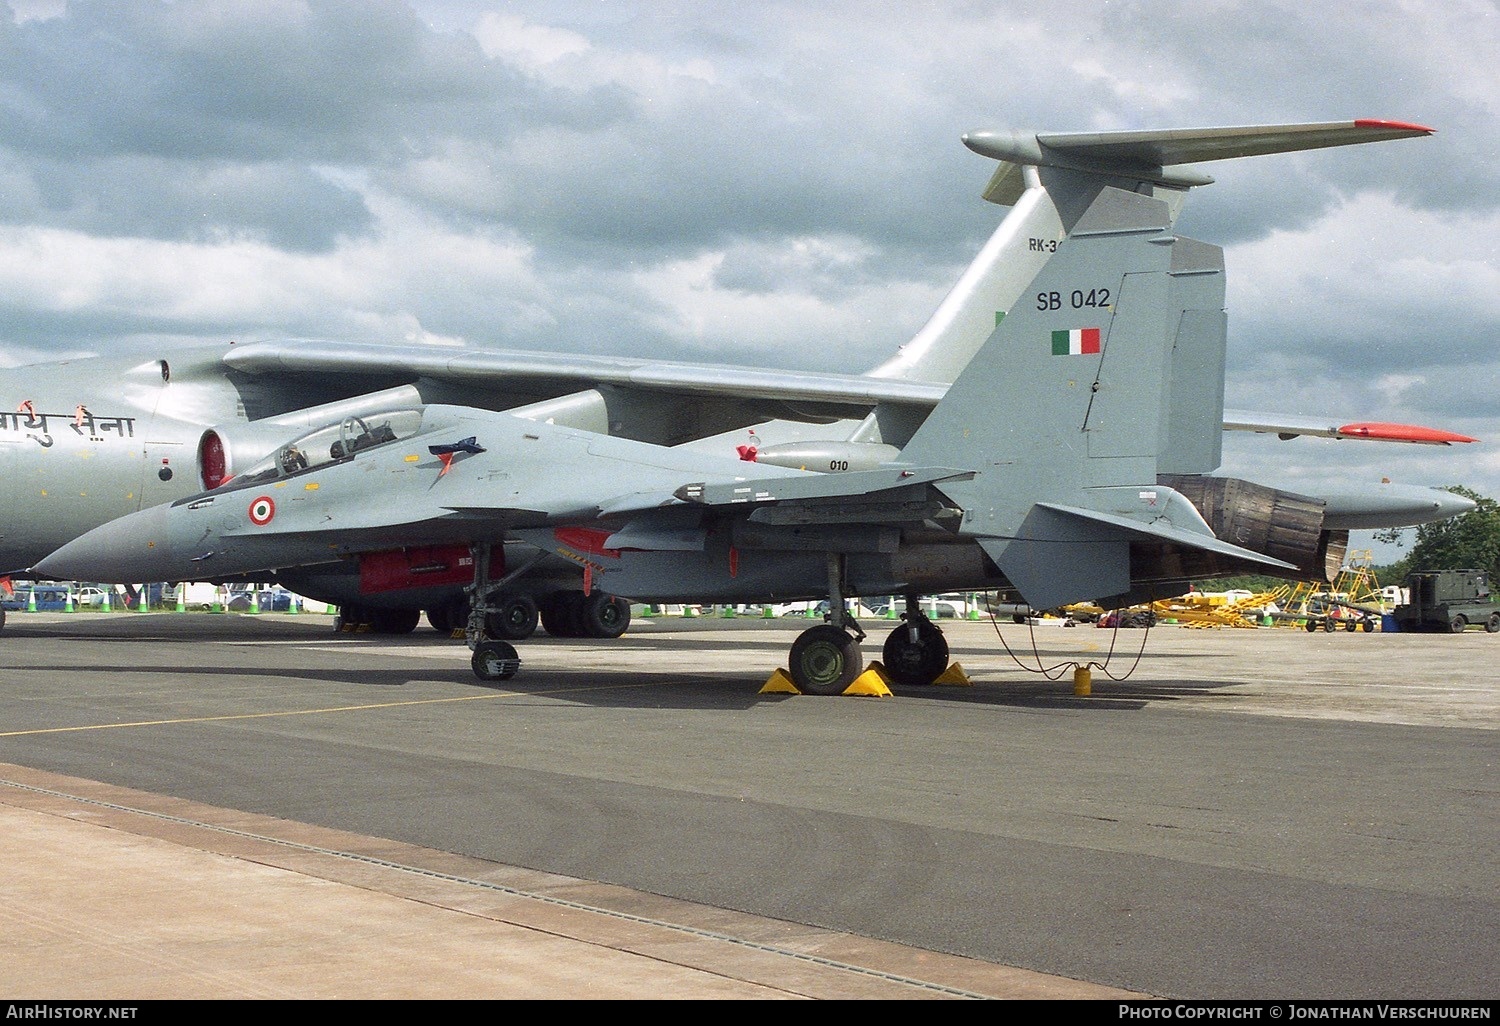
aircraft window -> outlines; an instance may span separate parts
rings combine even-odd
[[[284,446],[243,474],[231,479],[233,485],[264,483],[347,459],[359,452],[416,434],[421,424],[421,410],[398,410],[366,417],[350,417],[337,424],[327,426],[303,436]]]

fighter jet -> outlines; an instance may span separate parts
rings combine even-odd
[[[1037,609],[1086,600],[1109,606],[1180,592],[1194,579],[1251,571],[1325,581],[1342,561],[1341,540],[1325,526],[1325,503],[1236,479],[1213,477],[1223,425],[1223,264],[1219,249],[1172,235],[1173,205],[1149,191],[1085,177],[1087,202],[1071,212],[1064,237],[1010,311],[993,311],[986,339],[929,409],[899,381],[865,419],[881,436],[846,439],[850,469],[833,472],[786,467],[690,445],[666,445],[537,418],[528,410],[493,411],[442,403],[414,404],[311,432],[215,489],[123,517],[72,541],[37,564],[48,575],[128,582],[364,562],[376,553],[454,546],[471,555],[469,637],[475,674],[505,680],[520,667],[517,650],[490,630],[511,584],[541,559],[562,559],[580,568],[584,583],[569,615],[585,622],[617,623],[622,596],[639,601],[776,602],[826,594],[831,618],[799,635],[788,658],[790,680],[805,694],[841,694],[862,670],[862,628],[845,612],[849,595],[905,594],[907,612],[881,648],[886,671],[899,685],[928,685],[947,667],[948,643],[919,607],[920,595],[948,591],[1005,591]],[[513,564],[512,543],[536,555]]]
[[[1044,290],[1033,280],[1079,234],[1099,231],[1086,216],[1106,189],[1152,198],[1169,229],[1190,189],[1213,180],[1184,163],[1421,136],[1431,130],[1402,122],[1354,121],[1301,125],[1091,134],[975,132],[963,138],[971,150],[1001,162],[984,197],[1011,210],[925,327],[892,358],[864,375],[814,374],[717,365],[535,353],[281,340],[21,368],[1,378],[17,410],[0,418],[0,569],[25,570],[66,542],[115,517],[266,473],[265,459],[290,475],[313,447],[293,439],[316,434],[325,461],[352,457],[373,423],[402,423],[391,411],[450,407],[488,413],[696,455],[734,455],[751,477],[768,467],[849,475],[878,469],[896,458],[1003,319],[1022,309],[1109,313],[1120,298],[1109,286]],[[1170,366],[1183,380],[1172,390],[1158,472],[1197,504],[1225,537],[1246,536],[1232,514],[1246,501],[1241,487],[1209,475],[1218,467],[1221,428],[1444,444],[1472,439],[1431,429],[1228,412],[1211,424],[1195,414],[1200,403],[1222,404],[1224,332],[1222,253],[1216,247],[1175,238],[1173,280],[1182,320]],[[265,575],[388,632],[413,629],[423,608],[439,630],[466,624],[473,556],[462,533],[398,538],[394,531],[383,548],[316,564],[280,557],[245,573]],[[496,550],[508,567],[501,609],[487,630],[511,641],[527,636],[540,621],[551,633],[610,636],[628,623],[628,606],[612,605],[608,616],[580,616],[588,568],[577,559],[507,533]],[[1368,493],[1298,500],[1298,532],[1319,540],[1325,563],[1337,563],[1347,529],[1418,523],[1464,511],[1464,499],[1431,489],[1387,485]],[[205,558],[170,574],[154,572],[142,579],[229,579],[224,563]],[[454,450],[443,468],[457,468],[477,454]],[[1264,515],[1278,525],[1292,499]]]

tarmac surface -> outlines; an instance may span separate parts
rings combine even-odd
[[[537,637],[521,645],[522,673],[495,686],[472,678],[466,648],[424,627],[408,637],[334,634],[327,616],[115,613],[11,614],[0,643],[0,993],[11,999],[279,998],[820,999],[1117,998],[1495,1000],[1500,985],[1500,637],[1158,627],[1150,632],[963,622],[943,625],[969,684],[836,699],[760,692],[805,621],[640,620],[617,642]],[[1074,694],[1072,666],[1094,662],[1092,695]],[[866,657],[877,658],[887,624],[867,624]]]

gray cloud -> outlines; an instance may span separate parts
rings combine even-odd
[[[1324,7],[1279,3],[932,2],[888,9],[861,3],[714,5],[453,0],[183,0],[29,4],[0,33],[0,359],[110,348],[126,337],[323,336],[384,341],[429,337],[554,350],[638,353],[841,370],[871,366],[917,328],[1005,212],[978,199],[993,165],[963,148],[958,137],[972,128],[1078,130],[1386,117],[1438,128],[1430,139],[1207,165],[1219,183],[1191,195],[1180,231],[1228,247],[1231,315],[1230,402],[1276,410],[1465,425],[1475,434],[1499,435],[1495,238],[1500,237],[1500,16],[1483,0],[1416,6],[1388,0]],[[1239,464],[1307,475],[1371,474],[1391,447],[1274,445],[1259,437],[1230,449]],[[1400,447],[1399,468],[1452,467],[1451,478],[1500,495],[1500,467],[1475,454]]]

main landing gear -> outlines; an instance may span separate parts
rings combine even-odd
[[[948,667],[949,646],[940,628],[922,613],[919,606],[919,596],[909,593],[906,597],[906,608],[902,616],[903,625],[894,629],[885,642],[882,653],[885,669],[894,682],[907,686],[930,686]]]
[[[866,636],[845,606],[843,587],[845,556],[829,552],[827,566],[829,598],[828,622],[801,632],[791,647],[788,663],[789,676],[798,690],[806,694],[823,695],[841,695],[863,670],[860,644]]]
[[[798,636],[791,649],[788,670],[792,682],[803,694],[836,695],[844,693],[862,671],[861,643],[866,635],[847,613],[837,581],[839,576],[831,575],[830,622],[806,630]],[[941,629],[921,612],[917,594],[907,594],[902,625],[893,630],[883,645],[882,658],[886,673],[894,683],[905,686],[930,686],[947,669],[950,649]]]

